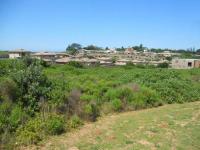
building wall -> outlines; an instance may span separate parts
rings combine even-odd
[[[175,59],[173,60],[172,61],[172,68],[177,69],[190,69],[194,68],[195,64],[195,62],[194,64],[195,60],[190,59],[192,60],[188,59]]]
[[[19,53],[10,53],[9,56],[10,59],[18,58],[21,57]]]
[[[200,68],[200,60],[195,60],[194,63],[194,67],[196,68]]]

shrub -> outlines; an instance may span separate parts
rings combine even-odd
[[[105,94],[104,98],[108,101],[110,101],[114,99],[118,98],[118,94],[116,89],[113,89],[112,88],[108,89],[108,90]]]
[[[116,111],[120,111],[122,108],[122,104],[121,100],[116,98],[116,100],[115,98],[112,102],[113,109]]]
[[[161,68],[168,68],[169,66],[170,65],[166,62],[162,63],[157,65],[159,66],[156,67]]]
[[[9,78],[3,78],[0,82],[0,95],[1,99],[13,101],[17,101],[16,100],[18,96],[18,91],[19,91],[17,86],[15,82]]]
[[[83,68],[84,66],[79,62],[75,61],[71,61],[68,63],[71,67],[72,66],[76,68]]]
[[[19,89],[19,102],[23,108],[27,110],[27,111],[30,115],[34,115],[35,112],[39,111],[39,101],[42,100],[48,100],[48,96],[51,90],[51,84],[47,78],[42,72],[42,69],[40,65],[34,65],[32,64],[24,70],[19,71],[12,76],[14,81],[15,81]]]
[[[11,131],[15,131],[17,128],[19,126],[25,123],[28,119],[29,118],[27,114],[26,116],[26,113],[18,106],[14,106],[16,107],[12,108],[12,110],[8,119],[9,124],[10,128]]]
[[[80,100],[81,92],[80,90],[74,89],[70,92],[67,102],[68,114],[71,115],[75,114],[80,115],[81,115],[82,111],[82,106],[83,108],[82,104],[83,105]]]
[[[63,117],[62,116],[54,115],[50,115],[45,122],[45,127],[47,134],[54,135],[58,135],[64,132],[65,128],[65,122]]]
[[[8,118],[12,109],[12,103],[9,101],[4,101],[4,102],[0,104],[0,133],[2,133],[6,130],[10,130],[8,128],[9,122]]]
[[[27,145],[32,144],[36,144],[40,141],[45,137],[45,131],[44,133],[45,126],[44,122],[39,118],[34,118],[36,119],[33,119],[26,123],[25,126],[23,126],[17,129],[16,134],[16,141],[18,144]]]
[[[73,115],[70,119],[69,124],[69,128],[73,128],[74,129],[79,127],[83,125],[83,121],[76,115]]]
[[[139,92],[136,92],[134,96],[134,98],[132,102],[133,106],[134,104],[135,109],[148,108],[146,107],[158,106],[162,104],[161,101],[159,94],[156,94],[158,93],[148,88],[144,87],[142,87]]]

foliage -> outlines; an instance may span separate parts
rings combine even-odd
[[[0,96],[2,100],[16,101],[16,100],[18,97],[18,91],[19,91],[17,86],[16,84],[12,79],[8,78],[4,77],[6,78],[2,78],[2,80],[0,80]]]
[[[83,125],[83,121],[76,115],[73,115],[70,119],[68,124],[69,128],[71,128],[75,129]]]
[[[162,63],[157,65],[159,66],[156,67],[161,68],[168,68],[169,66],[170,65],[166,62]]]
[[[123,51],[121,52],[125,51],[125,48],[123,46],[120,48],[116,48],[116,51]]]
[[[26,125],[17,129],[16,134],[16,140],[18,144],[28,145],[31,144],[36,144],[40,141],[45,137],[45,127],[46,129],[44,122],[40,118],[37,118],[30,120]]]
[[[4,61],[0,62],[0,66],[3,67],[0,78],[0,136],[3,140],[4,144],[11,145],[17,141],[19,144],[28,144],[37,143],[47,136],[52,135],[59,134],[65,131],[65,122],[71,128],[75,128],[82,124],[83,120],[91,121],[95,121],[100,115],[114,112],[134,110],[155,107],[165,104],[190,102],[200,100],[200,81],[199,79],[200,73],[199,69],[183,70],[176,70],[161,68],[156,68],[149,65],[135,65],[131,63],[127,63],[127,65],[122,67],[118,66],[114,67],[84,67],[80,64],[76,62],[66,65],[55,65],[43,67],[41,61],[25,58],[20,60]]]
[[[89,45],[86,47],[84,47],[84,49],[89,50],[102,50],[102,48],[94,45]]]
[[[116,111],[120,111],[122,108],[122,104],[121,100],[116,98],[117,99],[112,100],[112,105],[114,110]]]
[[[71,61],[70,60],[69,65],[74,67],[77,68],[83,68],[84,66],[79,62],[75,61]]]
[[[45,119],[45,124],[46,132],[50,135],[58,135],[64,132],[65,128],[65,121],[63,117],[58,115],[50,115],[47,119],[46,121]]]
[[[77,43],[73,43],[67,47],[66,50],[68,52],[73,55],[76,55],[74,54],[78,53],[78,51],[83,47],[79,44]]]
[[[39,102],[43,100],[47,100],[48,98],[48,93],[49,93],[51,89],[51,85],[47,78],[46,77],[42,72],[42,69],[40,65],[29,64],[31,65],[29,66],[23,70],[21,70],[13,74],[12,78],[16,83],[19,89],[19,102],[22,107],[26,109],[29,113],[33,115],[35,111],[39,111]]]
[[[15,131],[19,126],[20,125],[25,123],[29,118],[29,117],[23,110],[20,106],[16,106],[12,108],[10,115],[8,119],[9,124],[10,128],[11,131]]]

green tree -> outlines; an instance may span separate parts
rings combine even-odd
[[[13,79],[16,83],[19,89],[19,94],[18,103],[24,108],[25,108],[30,115],[34,115],[34,112],[39,111],[40,107],[39,108],[39,103],[44,100],[48,100],[49,96],[49,92],[51,91],[51,84],[48,80],[46,76],[43,74],[41,65],[37,63],[38,64],[32,64],[24,69],[19,71],[12,76]]]
[[[125,48],[123,46],[120,48],[116,48],[117,51],[125,51]]]
[[[89,50],[102,50],[102,48],[94,45],[89,45],[86,47],[84,47],[84,49]]]
[[[80,44],[76,43],[71,43],[73,44],[69,45],[68,46],[66,49],[66,51],[73,55],[75,55],[82,47]]]
[[[105,50],[109,50],[109,47],[106,47]]]

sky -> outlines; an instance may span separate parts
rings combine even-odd
[[[82,44],[84,46],[91,44],[97,45],[103,47],[126,47],[142,44],[145,46],[152,48],[162,48],[185,49],[193,47],[197,49],[200,48],[200,0],[0,0],[0,49],[9,50],[20,48],[36,51],[46,50],[53,51],[62,51],[66,49],[67,45],[74,42]]]

